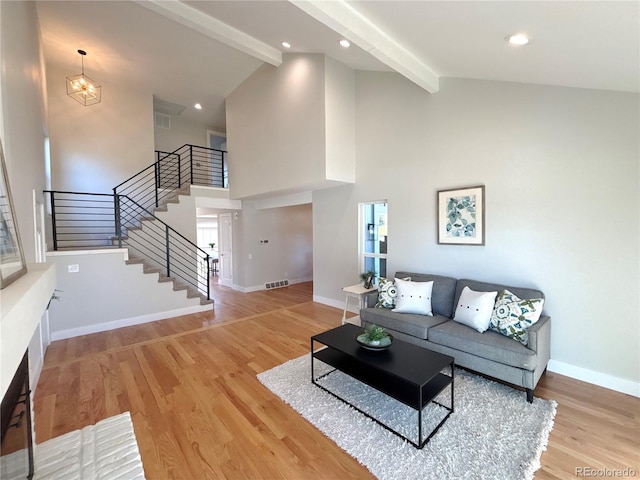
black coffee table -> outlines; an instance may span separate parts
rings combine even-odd
[[[311,337],[311,377],[312,383],[344,402],[419,449],[423,448],[444,423],[454,410],[454,358],[396,339],[388,349],[381,351],[372,351],[359,346],[354,337],[362,332],[362,328],[350,324],[346,324],[328,331]],[[315,378],[314,365],[315,358],[319,360],[340,371],[362,382],[418,411],[418,443],[413,441],[316,382],[332,372],[330,372]],[[422,417],[424,409],[431,401],[447,410],[447,414],[435,428],[423,439]],[[434,398],[449,385],[451,389],[451,407],[435,402]],[[325,346],[314,352],[314,341]],[[450,375],[441,372],[446,369],[450,369]]]

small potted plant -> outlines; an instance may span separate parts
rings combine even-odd
[[[368,289],[372,287],[374,279],[376,278],[376,272],[372,270],[368,271],[360,274],[360,278],[363,282],[364,287]]]
[[[215,244],[215,242],[211,242],[210,244],[209,242],[209,245],[211,249],[215,249],[216,242]]]
[[[370,325],[364,332],[364,341],[369,344],[373,346],[379,346],[381,342],[384,338],[388,337],[388,332],[383,328],[379,326],[375,325]]]

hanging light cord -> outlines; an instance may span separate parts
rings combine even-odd
[[[78,52],[81,56],[81,59],[82,73],[84,76],[84,64],[83,59],[84,61],[84,56],[86,56],[86,51],[82,50],[78,50]]]

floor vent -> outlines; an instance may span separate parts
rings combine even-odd
[[[289,286],[289,281],[287,280],[281,280],[279,281],[269,282],[265,284],[265,286],[267,290],[276,288],[280,288],[284,287]]]

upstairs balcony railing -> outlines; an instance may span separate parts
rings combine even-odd
[[[102,194],[47,190],[51,211],[53,242],[54,250],[63,250],[113,247],[128,248],[131,258],[140,258],[147,267],[154,268],[161,274],[176,279],[182,284],[203,295],[209,300],[210,256],[206,252],[126,195]]]
[[[139,172],[115,187],[113,191],[114,195],[125,195],[145,209],[151,211],[162,205],[177,192],[191,185],[197,185],[224,188],[228,188],[228,172],[226,160],[226,151],[186,144],[172,152],[156,151],[156,160],[153,164]]]

